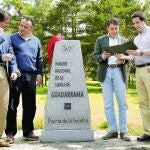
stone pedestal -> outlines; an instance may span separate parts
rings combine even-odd
[[[80,41],[76,40],[63,40],[56,43],[55,46],[52,65],[47,98],[45,109],[45,126],[42,132],[40,139],[41,142],[67,141],[94,141],[94,133],[92,129],[91,131],[90,124],[91,124],[90,119],[90,112],[88,95],[86,86],[85,77],[83,66],[82,53],[81,55]]]

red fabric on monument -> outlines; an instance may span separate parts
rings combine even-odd
[[[53,54],[55,44],[57,41],[64,40],[63,36],[59,35],[55,35],[57,36],[54,36],[50,39],[48,43],[48,47],[47,52],[48,50],[48,62],[51,66],[52,62]]]

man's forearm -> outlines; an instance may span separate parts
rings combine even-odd
[[[146,50],[141,51],[144,53],[142,54],[146,56],[150,55],[150,49]]]

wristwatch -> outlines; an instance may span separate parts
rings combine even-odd
[[[144,52],[143,54],[143,51],[140,51],[140,56],[143,56]]]

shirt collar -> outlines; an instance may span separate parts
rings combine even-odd
[[[117,39],[119,39],[119,34],[114,38],[111,37],[109,33],[108,32],[108,37],[114,40]]]
[[[4,29],[0,27],[0,33],[4,32]]]
[[[143,34],[147,32],[150,28],[149,26],[145,26],[141,32],[139,33],[142,34]]]
[[[32,38],[32,34],[25,38],[22,36],[21,35],[19,31],[18,33],[20,36],[20,37],[26,41],[31,39]]]

